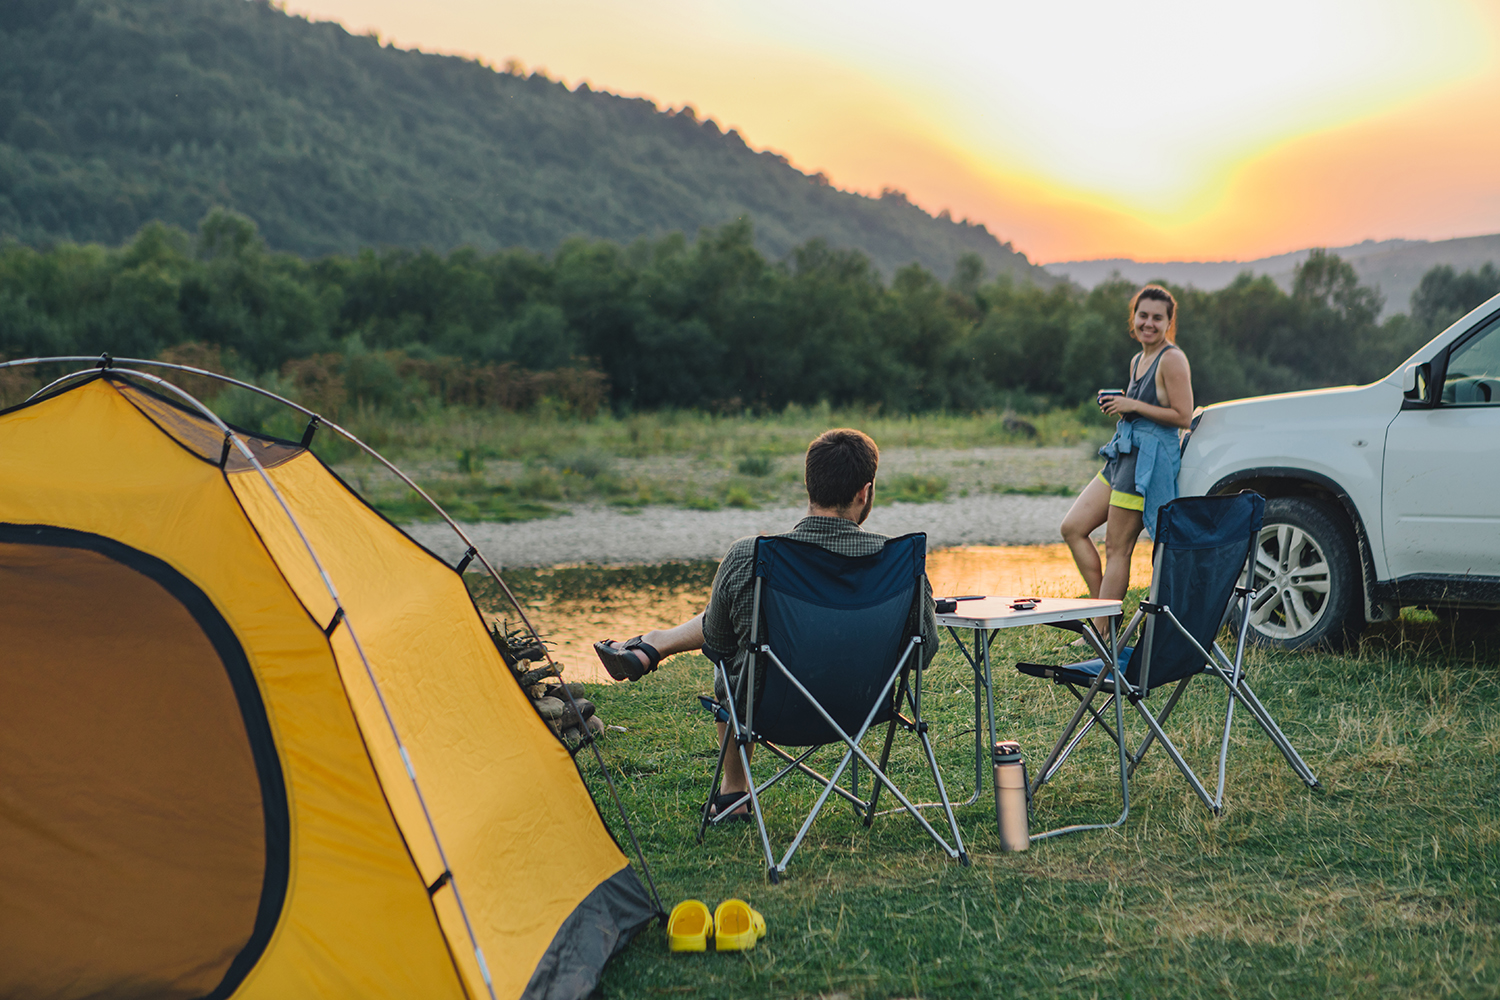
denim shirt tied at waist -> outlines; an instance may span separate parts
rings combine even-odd
[[[1107,460],[1136,450],[1135,488],[1144,499],[1143,519],[1148,533],[1154,540],[1158,508],[1177,497],[1181,455],[1178,433],[1176,429],[1142,417],[1136,420],[1119,420],[1113,438],[1100,449],[1099,454]]]

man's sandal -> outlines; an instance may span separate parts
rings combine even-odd
[[[735,806],[742,801],[746,811],[730,813],[724,816],[723,822],[752,821],[753,817],[750,811],[750,800],[747,792],[732,792],[715,795],[711,798],[706,808],[708,817],[711,822],[718,820],[723,811]]]
[[[656,669],[662,658],[661,653],[652,646],[644,642],[641,636],[636,636],[617,646],[610,640],[594,643],[594,650],[609,674],[613,679],[635,681]],[[648,662],[643,666],[639,657],[634,654],[635,649],[647,655]]]

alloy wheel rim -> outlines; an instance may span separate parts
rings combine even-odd
[[[1330,569],[1324,552],[1314,537],[1302,529],[1286,524],[1273,524],[1265,527],[1260,531],[1254,556],[1254,586],[1257,593],[1251,605],[1250,625],[1268,638],[1284,640],[1300,638],[1315,628],[1325,613],[1330,587]]]

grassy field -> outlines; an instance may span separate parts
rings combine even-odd
[[[884,455],[879,499],[888,502],[931,502],[978,492],[1066,495],[1076,491],[1090,474],[1092,447],[1108,436],[1108,430],[1078,410],[1059,411],[1022,418],[1009,414],[883,416],[875,412],[792,408],[776,415],[754,416],[665,411],[625,417],[602,415],[590,420],[561,416],[445,409],[414,419],[395,420],[368,409],[348,417],[347,428],[403,467],[451,513],[464,520],[518,521],[557,514],[567,503],[600,502],[627,509],[661,503],[697,509],[777,505],[801,502],[801,455],[812,437],[831,426],[857,426],[875,437]],[[430,518],[430,510],[406,485],[326,431],[315,439],[314,449],[388,516],[400,521]],[[267,429],[285,436],[300,437],[301,427],[279,426],[288,416],[266,417]]]
[[[742,954],[671,955],[662,930],[648,930],[606,969],[600,995],[630,998],[701,994],[729,997],[1099,997],[1500,996],[1500,670],[1496,650],[1455,642],[1431,616],[1410,613],[1400,622],[1374,628],[1350,654],[1253,652],[1248,659],[1251,682],[1322,780],[1316,791],[1302,785],[1244,713],[1236,721],[1225,813],[1214,819],[1196,800],[1164,754],[1153,750],[1132,783],[1132,814],[1122,830],[1074,835],[1016,854],[1000,854],[989,795],[959,813],[973,867],[947,861],[907,815],[882,816],[868,832],[845,806],[826,810],[779,887],[767,885],[753,825],[713,830],[701,846],[693,837],[715,750],[711,725],[694,697],[711,687],[707,663],[698,656],[679,656],[642,683],[590,689],[602,717],[629,730],[609,733],[604,745],[667,907],[684,898],[745,898],[766,915],[771,933],[756,950]],[[1017,659],[1066,662],[1065,633],[1031,628],[1002,634],[995,644],[999,730],[1039,762],[1073,704],[1065,689],[1014,674]],[[1118,785],[1111,775],[1112,745],[1100,734],[1037,796],[1032,829],[1117,815]],[[960,796],[972,789],[971,675],[947,638],[927,687],[935,740],[949,783]],[[1170,731],[1200,773],[1211,771],[1224,697],[1201,678],[1177,712]],[[767,807],[774,848],[788,842],[812,797],[806,781]],[[932,795],[909,751],[894,773],[908,776],[914,795]],[[609,818],[609,798],[588,756],[580,759]]]

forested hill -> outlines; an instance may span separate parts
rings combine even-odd
[[[991,273],[1054,280],[981,227],[932,217],[895,192],[877,199],[842,192],[689,112],[661,113],[651,102],[566,86],[543,76],[502,73],[470,60],[398,50],[330,24],[293,17],[261,0],[2,0],[0,14],[0,234],[34,246],[64,240],[121,244],[150,219],[192,227],[216,204],[252,217],[272,247],[309,256],[370,246],[495,249],[518,246],[549,253],[568,237],[582,235],[622,242],[751,217],[761,249],[776,258],[813,238],[865,252],[886,275],[913,260],[946,277],[964,252],[978,253]]]

